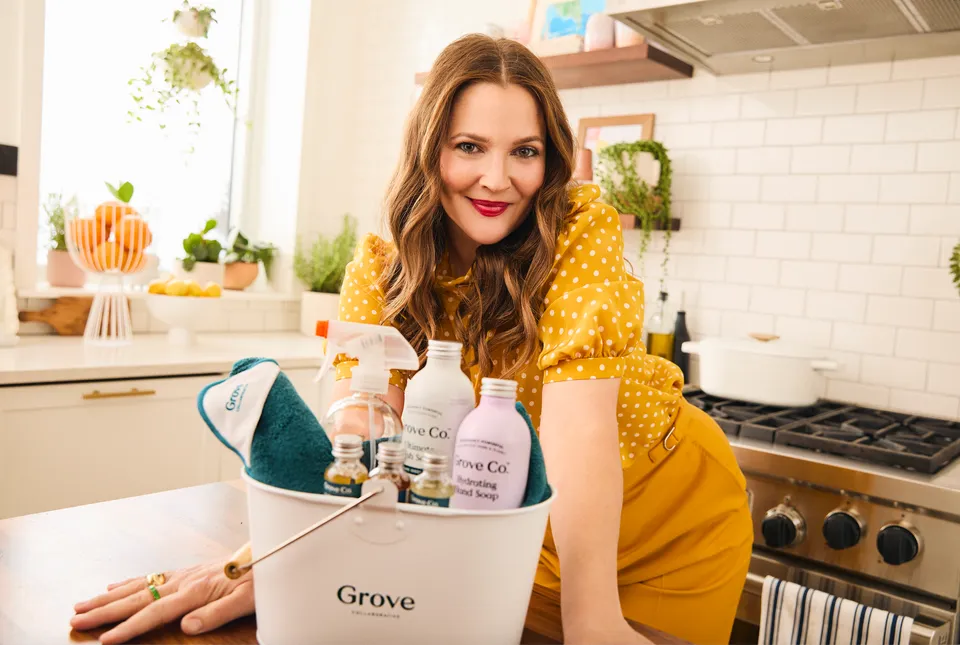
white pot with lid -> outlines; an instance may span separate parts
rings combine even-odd
[[[835,370],[839,367],[837,362],[827,359],[821,351],[805,346],[782,341],[777,336],[757,336],[748,339],[710,338],[695,342],[687,342],[682,345],[682,351],[699,356],[699,386],[707,394],[762,404],[789,407],[812,405],[817,401],[823,389],[823,372]]]

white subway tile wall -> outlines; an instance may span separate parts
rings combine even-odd
[[[675,181],[673,196],[683,223],[673,242],[691,235],[700,251],[688,255],[673,248],[670,273],[700,287],[690,317],[700,323],[693,334],[740,336],[750,332],[774,332],[789,340],[825,348],[844,365],[830,377],[826,395],[841,400],[955,418],[960,408],[960,299],[946,266],[953,246],[960,238],[960,89],[960,57],[770,74],[767,88],[759,82],[747,91],[718,80],[661,82],[670,97],[680,97],[692,85],[708,107],[692,111],[688,122],[655,127],[654,137],[683,158],[680,188]],[[653,111],[645,100],[620,105],[625,114]],[[716,151],[735,151],[733,175],[725,174],[731,158]],[[722,116],[707,124],[712,109]]]
[[[790,340],[823,347],[842,367],[828,379],[827,397],[930,414],[957,414],[960,403],[960,295],[950,282],[946,258],[960,235],[960,169],[956,151],[960,136],[960,57],[714,78],[700,72],[692,79],[563,92],[564,104],[575,132],[579,117],[654,113],[654,135],[677,161],[671,197],[683,228],[674,234],[667,285],[677,297],[682,290],[692,335],[742,336],[750,332],[777,333]],[[525,19],[525,3],[508,0],[474,3],[469,10],[436,0],[406,0],[404,13],[372,11],[376,0],[357,0],[350,12],[364,16],[364,36],[356,40],[355,82],[370,91],[342,98],[399,134],[413,99],[409,78],[426,69],[440,48],[460,34],[481,29],[489,22],[506,24]],[[401,144],[395,135],[385,151],[382,140],[370,139],[348,154],[302,170],[306,176],[322,176],[353,191],[354,213],[378,214],[385,185],[376,190],[360,182],[369,176],[388,178]],[[635,259],[640,232],[627,233],[627,257],[644,273],[648,294],[659,287],[662,236],[656,235],[642,267]],[[323,62],[312,78],[325,79],[324,70],[340,68],[347,56]],[[391,76],[369,84],[379,63],[389,59]],[[366,127],[359,120],[351,125],[359,132]]]

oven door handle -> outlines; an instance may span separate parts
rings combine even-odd
[[[921,623],[915,620],[908,641],[910,645],[948,645],[950,636],[950,626],[946,624],[941,625],[937,627]],[[759,609],[762,605],[762,591],[765,578],[749,571],[744,587],[744,593],[757,597],[754,606],[758,608],[758,613],[751,622],[759,626]]]

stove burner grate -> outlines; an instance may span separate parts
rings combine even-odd
[[[863,408],[853,412],[848,411],[813,422],[807,422],[778,430],[774,443],[845,456],[873,463],[898,467],[928,474],[936,473],[960,455],[960,424],[934,419],[875,411],[862,414]]]
[[[686,399],[709,414],[728,435],[844,456],[872,463],[893,466],[930,474],[937,472],[960,456],[960,423],[856,406],[825,400],[804,408],[781,408],[715,397],[698,390],[685,394]]]

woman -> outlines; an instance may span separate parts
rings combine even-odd
[[[696,642],[727,642],[751,553],[752,529],[743,477],[718,426],[681,398],[682,375],[675,365],[646,353],[640,337],[643,317],[642,285],[625,271],[618,214],[599,201],[595,185],[569,189],[575,143],[548,71],[534,55],[517,43],[473,35],[450,44],[438,58],[407,126],[403,156],[389,192],[385,210],[394,246],[371,234],[359,246],[341,289],[341,319],[393,325],[424,355],[428,338],[459,339],[467,348],[466,365],[477,386],[484,375],[512,379],[541,436],[549,480],[556,491],[536,583],[560,591],[565,640],[580,643],[640,643],[624,617]],[[253,610],[252,580],[226,581],[218,563],[189,572],[173,572],[155,602],[139,577],[125,583],[78,607],[72,625],[80,629],[133,616],[103,636],[103,642],[118,642],[189,611],[181,624],[188,633],[208,630]],[[405,376],[395,372],[386,401],[402,411]],[[353,361],[340,357],[336,396],[347,395]]]

